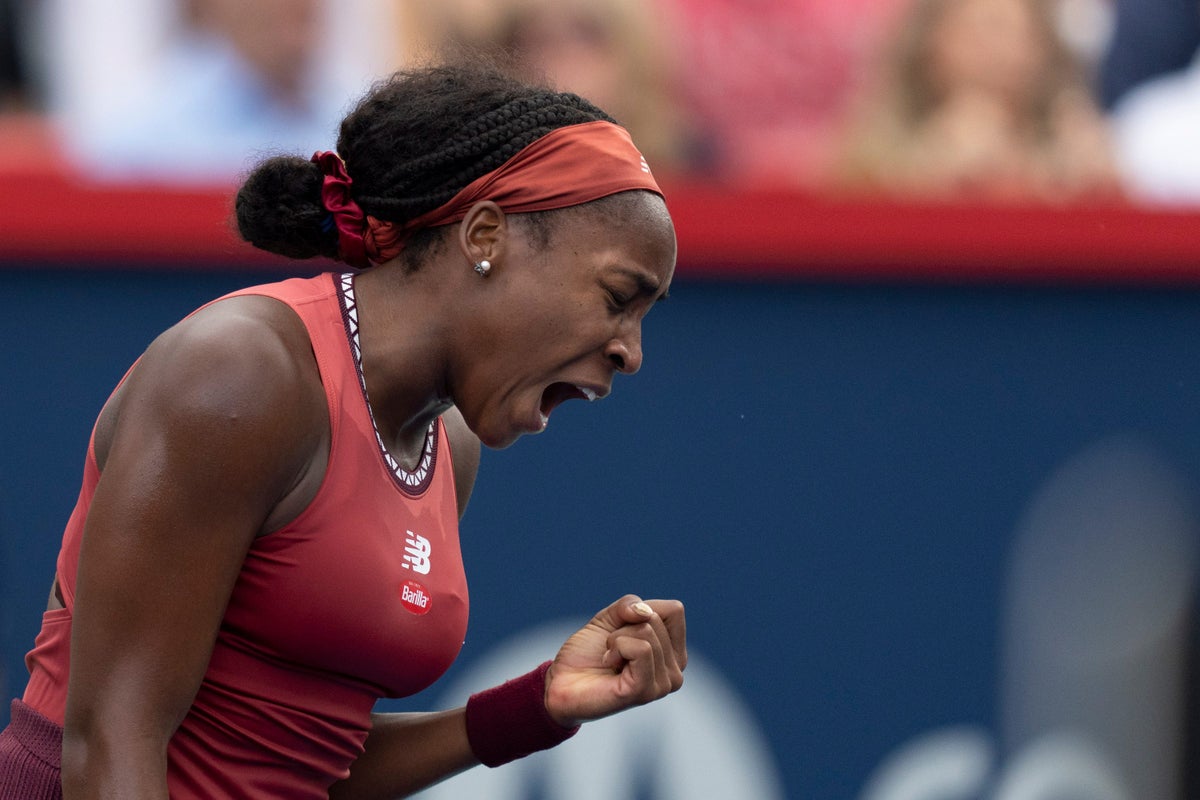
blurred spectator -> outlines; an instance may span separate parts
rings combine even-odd
[[[705,150],[685,120],[678,101],[678,54],[668,33],[670,22],[661,3],[629,0],[402,0],[403,62],[477,56],[494,58],[520,80],[547,83],[557,89],[574,92],[597,104],[625,126],[659,177],[695,171],[705,164]]]
[[[883,35],[907,0],[669,0],[677,19],[676,35],[686,63],[685,102],[704,131],[712,137],[714,176],[733,183],[809,187],[820,185],[829,169],[851,98],[855,96],[868,75]]]
[[[1191,63],[1186,69],[1153,79],[1129,91],[1112,111],[1112,118],[1121,175],[1131,196],[1146,203],[1200,206],[1200,63],[1200,47],[1193,52]],[[1190,0],[1193,17],[1200,19],[1200,4]]]
[[[8,112],[26,110],[33,102],[32,90],[23,46],[24,14],[26,4],[18,0],[0,0],[0,112]]]
[[[30,39],[34,3],[29,0],[0,0],[0,175],[30,174],[47,175],[59,170],[61,166],[61,157],[53,132],[41,111],[43,104],[41,86],[30,58],[34,51]]]
[[[1088,91],[1078,63],[1057,33],[1050,6],[1040,0],[916,0],[887,52],[874,91],[865,95],[859,116],[850,130],[839,182],[843,187],[911,197],[997,201],[1061,201],[1115,197],[1118,187],[1107,126]]]
[[[1114,35],[1116,12],[1113,0],[1051,0],[1057,29],[1066,45],[1081,65],[1087,83],[1094,88],[1098,83],[1102,63],[1108,54]]]
[[[262,153],[280,151],[306,153],[333,146],[341,113],[370,82],[371,36],[353,36],[351,47],[332,36],[338,31],[375,27],[358,16],[369,2],[303,0],[47,0],[42,28],[52,116],[58,125],[67,153],[78,168],[90,177],[111,180],[223,183],[231,180]]]
[[[1200,17],[1195,0],[1111,0],[1115,13],[1115,26],[1111,40],[1100,66],[1099,81],[1099,96],[1105,108],[1111,109],[1130,90],[1146,81],[1187,67],[1200,45]]]

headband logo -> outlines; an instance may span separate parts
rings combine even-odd
[[[645,173],[650,174],[651,170],[644,156],[640,156],[640,166],[641,170]]]

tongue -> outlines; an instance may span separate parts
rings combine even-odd
[[[542,414],[548,417],[557,406],[569,399],[580,399],[584,397],[583,393],[572,384],[561,382],[556,382],[547,387],[543,394],[540,409]]]

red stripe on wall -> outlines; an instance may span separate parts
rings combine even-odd
[[[732,190],[708,184],[667,185],[666,190],[679,237],[679,276],[695,278],[871,281],[1044,282],[1200,285],[1200,211],[1147,210],[1129,206],[1051,207],[918,204],[829,199],[784,191]],[[239,241],[231,223],[232,188],[188,190],[169,186],[107,186],[83,183],[57,172],[40,173],[0,175],[0,267],[89,266],[145,268],[287,268],[287,261],[264,254]],[[328,267],[328,262],[312,262],[312,270]]]

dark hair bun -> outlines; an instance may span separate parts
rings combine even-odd
[[[295,259],[305,259],[317,256],[337,257],[338,247],[336,231],[328,223],[328,215],[321,203],[321,191],[323,176],[319,167],[311,161],[295,156],[276,156],[261,162],[246,179],[236,196],[235,213],[239,232],[243,239],[260,249]]]
[[[438,65],[394,74],[376,85],[341,122],[336,148],[353,180],[353,199],[366,215],[388,222],[405,223],[443,204],[472,181],[500,166],[526,145],[559,127],[613,118],[579,96],[521,83],[486,63]],[[236,218],[241,236],[257,248],[293,258],[338,257],[337,233],[321,203],[322,173],[317,165],[297,156],[278,156],[263,161],[248,177],[236,197]],[[416,268],[424,254],[421,230],[405,246],[404,258],[409,268]]]

